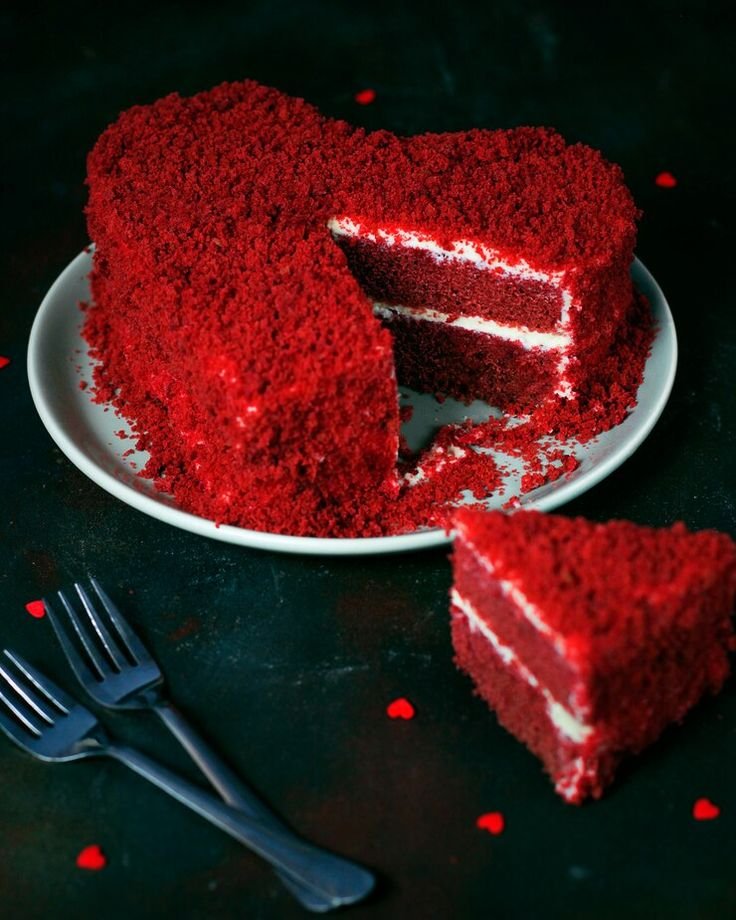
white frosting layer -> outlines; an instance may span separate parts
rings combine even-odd
[[[595,780],[596,771],[594,764],[587,766],[585,761],[581,756],[572,760],[558,779],[555,788],[556,792],[568,801],[576,801],[585,783]]]
[[[559,377],[559,381],[555,393],[562,398],[570,399],[575,395],[573,386],[566,376],[566,372],[570,361],[568,354],[561,355],[557,366],[557,370]]]
[[[453,588],[451,598],[454,606],[468,621],[471,631],[479,631],[490,643],[501,660],[507,665],[511,666],[521,678],[540,693],[545,701],[548,718],[558,732],[578,744],[582,743],[590,736],[594,729],[554,698],[548,689],[542,685],[538,679],[521,661],[514,650],[503,642],[481,617],[473,605]]]
[[[390,318],[392,314],[408,317],[412,319],[444,324],[482,334],[489,335],[518,344],[526,349],[539,349],[545,351],[555,351],[565,349],[572,344],[571,336],[564,334],[532,331],[523,326],[513,326],[504,324],[478,316],[461,316],[451,319],[449,315],[430,308],[425,309],[380,303],[376,303],[373,310],[376,314],[385,318]]]

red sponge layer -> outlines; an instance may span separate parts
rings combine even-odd
[[[394,351],[398,380],[417,391],[445,394],[464,401],[479,399],[502,408],[538,405],[554,391],[560,377],[558,353],[524,349],[515,343],[444,324],[410,319],[400,315],[390,315],[385,324],[394,337]]]
[[[559,288],[541,281],[515,277],[477,267],[474,263],[438,258],[430,252],[398,245],[388,246],[339,236],[337,241],[346,254],[349,267],[371,299],[388,304],[435,310],[454,318],[460,315],[469,315],[494,320],[499,323],[542,331],[555,331],[563,309],[563,300]]]

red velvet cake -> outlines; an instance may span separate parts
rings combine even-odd
[[[689,533],[681,523],[667,529],[651,529],[620,520],[603,524],[528,511],[508,515],[463,509],[457,513],[452,600],[452,635],[457,664],[473,678],[478,692],[495,711],[500,722],[541,758],[561,797],[574,804],[602,794],[623,755],[638,752],[657,738],[668,724],[680,721],[705,693],[719,691],[729,672],[728,650],[733,644],[732,614],[736,589],[736,545],[727,535],[712,531]]]
[[[575,396],[610,348],[633,302],[630,275],[637,212],[619,169],[586,145],[568,145],[552,129],[528,128],[400,138],[385,131],[371,133],[328,118],[303,101],[248,81],[221,86],[186,100],[176,95],[127,111],[104,132],[88,159],[88,227],[95,244],[92,295],[84,331],[97,361],[97,399],[110,400],[130,421],[151,459],[145,471],[185,509],[214,520],[258,529],[306,535],[365,535],[390,532],[385,509],[405,484],[397,472],[399,424],[397,381],[422,391],[483,399],[510,410]]]

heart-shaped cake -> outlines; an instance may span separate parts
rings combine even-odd
[[[390,533],[386,512],[405,484],[396,468],[400,426],[396,384],[527,412],[537,405],[573,399],[609,350],[633,302],[630,276],[637,211],[618,168],[586,145],[568,145],[553,129],[531,128],[400,137],[385,131],[369,132],[323,116],[304,101],[249,81],[224,85],[186,100],[176,95],[127,111],[103,133],[88,159],[88,228],[96,246],[85,335],[97,360],[96,398],[111,401],[129,419],[151,459],[145,471],[186,510],[223,522],[274,532],[336,536]]]

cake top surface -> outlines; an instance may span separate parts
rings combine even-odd
[[[720,583],[724,597],[732,602],[736,591],[736,544],[728,535],[714,531],[689,532],[681,522],[662,530],[622,521],[604,523],[522,510],[513,514],[462,509],[454,517],[460,539],[471,546],[495,577],[513,586],[535,610],[545,626],[564,639],[581,638],[585,647],[637,642],[677,627],[691,628],[704,613],[698,602],[701,593]]]
[[[187,99],[172,94],[151,105],[130,108],[103,134],[89,157],[89,179],[104,175],[117,189],[116,201],[126,212],[131,234],[148,234],[154,243],[175,243],[198,256],[242,238],[247,223],[247,250],[263,232],[310,239],[317,249],[332,245],[326,225],[331,216],[346,216],[428,233],[439,240],[474,239],[498,249],[507,256],[554,270],[589,260],[605,262],[626,246],[633,250],[637,212],[619,167],[607,162],[599,152],[581,144],[569,145],[550,128],[528,127],[400,137],[386,131],[369,132],[323,116],[308,103],[251,81],[223,85]],[[283,262],[288,258],[288,245],[273,255]]]

